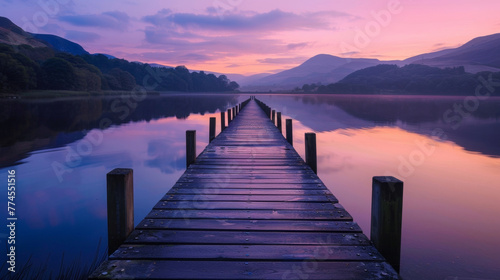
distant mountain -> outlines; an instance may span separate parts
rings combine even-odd
[[[78,44],[55,35],[45,34],[34,34],[26,32],[21,28],[15,24],[9,19],[4,17],[0,17],[0,43],[11,45],[28,45],[36,48],[39,47],[48,47],[58,52],[62,52],[77,55],[89,54],[83,47]]]
[[[35,38],[30,34],[26,32],[7,18],[3,17],[0,17],[0,43],[11,45],[28,45],[34,47],[51,47],[45,42],[43,42]]]
[[[496,72],[500,71],[500,33],[475,38],[460,47],[452,49],[448,49],[436,52],[424,54],[409,58],[403,61],[404,64],[421,64],[443,68],[450,67],[464,66],[466,72],[475,73],[482,71],[489,71]]]
[[[57,51],[77,55],[89,54],[83,47],[78,44],[68,40],[55,35],[45,34],[34,34],[30,33],[33,37],[43,42],[45,42]]]
[[[109,59],[116,59],[117,57],[107,54],[100,53],[96,53],[91,55],[102,55],[108,58]]]
[[[391,61],[381,61],[377,59],[351,58],[343,58],[326,54],[320,54],[309,59],[297,67],[274,74],[255,80],[251,81],[251,87],[249,83],[242,83],[243,89],[260,88],[268,87],[270,89],[290,89],[297,86],[301,87],[303,84],[316,83],[320,83],[324,84],[333,83],[338,81],[354,71],[384,63],[395,63]]]
[[[381,64],[353,72],[337,83],[333,83],[325,86],[323,85],[311,90],[320,93],[355,94],[393,94],[398,95],[402,94],[455,95],[470,95],[477,94],[476,90],[480,84],[479,77],[490,77],[495,81],[500,80],[500,72],[478,73],[474,74],[466,72],[463,66],[442,69],[441,68],[418,64],[410,64],[403,66]],[[500,87],[495,84],[491,84],[494,90],[486,89],[479,94],[485,94],[498,95]]]
[[[435,52],[417,55],[401,61],[397,60],[393,61],[381,61],[377,59],[355,58],[343,58],[325,54],[316,55],[297,67],[258,79],[245,80],[241,80],[242,89],[247,90],[288,90],[298,86],[299,87],[305,84],[320,83],[324,85],[337,82],[355,71],[381,64],[391,64],[401,66],[412,64],[421,64],[441,68],[456,67],[463,66],[466,72],[473,73],[477,73],[483,71],[500,72],[500,34],[500,33],[476,38],[457,48],[443,50]]]

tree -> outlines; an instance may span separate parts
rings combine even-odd
[[[54,57],[49,59],[42,64],[42,69],[44,77],[44,89],[61,90],[72,90],[76,88],[77,82],[77,76],[73,67],[69,62],[61,58]]]
[[[27,89],[27,85],[29,84],[29,77],[25,67],[20,63],[14,59],[9,55],[0,53],[0,91],[4,92],[13,91],[17,91]]]
[[[136,85],[135,78],[128,72],[122,70],[118,68],[115,68],[111,70],[109,74],[114,77],[117,81],[119,85],[119,88],[115,88],[115,89],[120,90],[133,90]]]

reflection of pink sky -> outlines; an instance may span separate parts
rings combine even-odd
[[[482,267],[483,263],[474,259],[474,255],[489,256],[492,263],[500,261],[497,251],[500,246],[497,236],[500,232],[499,208],[500,194],[500,159],[466,151],[452,142],[439,142],[425,136],[390,127],[378,127],[369,129],[348,129],[329,132],[317,133],[318,165],[318,173],[320,177],[369,236],[371,201],[371,177],[391,174],[404,181],[403,246],[403,266],[406,253],[412,256],[413,265],[422,265],[417,262],[432,262],[429,256],[442,255],[436,260],[451,259],[449,265],[457,269],[461,266]],[[309,130],[296,121],[294,127],[295,147],[303,157],[303,134]],[[421,160],[417,155],[423,150],[417,145],[418,141],[431,151]],[[411,168],[397,169],[404,164],[405,158],[410,164]],[[410,161],[411,154],[414,158]]]
[[[103,141],[98,145],[93,147],[91,154],[83,157],[83,163],[71,172],[65,173],[60,184],[50,165],[55,161],[63,163],[67,154],[66,148],[43,153],[37,153],[27,159],[27,164],[18,166],[19,173],[24,175],[23,183],[29,185],[41,185],[37,190],[23,196],[30,201],[22,209],[24,222],[33,228],[40,228],[53,227],[63,224],[74,224],[79,222],[78,213],[83,208],[96,218],[105,218],[107,212],[105,203],[95,203],[101,200],[105,200],[105,174],[117,167],[133,168],[134,172],[136,205],[148,205],[136,209],[136,222],[140,221],[149,211],[157,201],[174,183],[182,175],[183,170],[177,170],[171,174],[163,174],[160,170],[145,166],[145,162],[157,156],[166,157],[171,161],[185,157],[185,130],[197,130],[197,152],[201,153],[208,143],[208,123],[209,117],[217,117],[217,124],[220,125],[220,112],[215,114],[191,115],[186,119],[180,120],[173,117],[147,122],[131,123],[105,130],[103,134]],[[158,151],[165,154],[148,154],[148,146],[151,141],[162,141],[171,148],[167,151]],[[85,138],[69,145],[75,151],[79,143],[87,141],[89,133]],[[101,178],[96,178],[94,174],[102,174]],[[25,166],[31,170],[22,170]],[[165,184],[157,184],[163,180]],[[83,201],[90,205],[82,205]],[[217,133],[221,129],[217,126]]]

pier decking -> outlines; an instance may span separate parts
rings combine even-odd
[[[92,274],[91,279],[398,279],[397,273],[385,260],[362,232],[360,228],[318,177],[302,159],[255,101],[251,100],[223,132],[214,139],[187,169],[178,181],[139,224],[124,243]]]

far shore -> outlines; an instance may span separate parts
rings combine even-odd
[[[327,95],[367,97],[382,96],[405,97],[463,97],[469,95],[463,94],[458,94],[454,95],[446,94],[441,95],[431,94],[426,94],[404,93],[397,94],[393,92],[386,92],[379,94],[344,93],[346,94],[332,93],[300,92],[292,91],[281,90],[277,91],[264,91],[260,92],[252,91],[216,92],[192,92],[170,91],[145,91],[148,96],[162,96],[185,95],[204,95],[225,94],[244,95],[248,94],[261,95],[267,95],[271,94],[276,95]],[[144,95],[144,91],[140,91],[133,90],[129,91],[82,91],[60,90],[32,90],[34,91],[29,91],[13,93],[0,93],[0,101],[5,100],[28,99],[45,99],[49,100],[58,99],[64,99],[92,97],[102,97],[131,96],[131,97]],[[490,96],[490,98],[500,97],[498,96]]]

